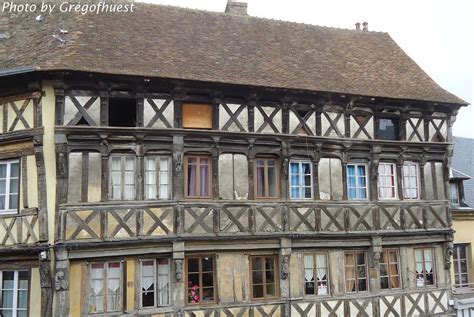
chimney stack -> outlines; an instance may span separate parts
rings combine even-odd
[[[366,31],[367,33],[368,29],[368,22],[363,22],[363,31]]]
[[[234,15],[248,15],[247,10],[247,3],[245,2],[233,0],[228,0],[227,3],[225,10],[225,14],[226,13]]]
[[[361,24],[362,23],[358,22],[356,23],[355,24],[355,29],[356,31],[360,31],[361,29],[360,28]]]

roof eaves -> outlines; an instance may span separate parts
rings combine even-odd
[[[33,72],[37,69],[35,67],[31,66],[27,66],[25,67],[19,67],[7,69],[0,69],[0,77],[5,77],[13,75],[21,74],[26,73]]]

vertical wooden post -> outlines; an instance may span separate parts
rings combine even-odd
[[[179,200],[183,199],[184,195],[184,161],[183,152],[184,144],[184,140],[183,136],[173,136],[173,165],[172,178],[173,196],[172,194],[174,200]]]
[[[144,194],[144,146],[143,141],[140,137],[140,139],[137,139],[137,167],[136,172],[137,186],[136,191],[138,200],[142,200],[145,199]]]
[[[320,153],[322,144],[320,143],[316,143],[315,146],[314,156],[313,165],[313,199],[316,200],[321,200],[320,196],[319,177],[319,163],[321,158],[321,154]]]
[[[109,100],[108,91],[106,90],[102,90],[99,92],[100,100],[100,125],[103,126],[108,126],[109,118],[108,119],[109,113],[109,108],[108,110],[109,104]]]
[[[143,127],[144,125],[144,96],[143,92],[138,92],[136,95],[136,117],[137,121],[136,126],[139,127]]]
[[[249,190],[249,194],[248,196],[249,200],[254,200],[255,198],[254,176],[254,172],[255,166],[254,168],[255,160],[255,150],[253,149],[255,140],[251,139],[250,141],[249,139],[248,152],[248,178],[249,180],[248,184]]]
[[[109,184],[109,158],[108,143],[107,136],[102,136],[101,139],[100,149],[101,157],[101,201],[104,202],[108,201],[109,193],[108,194]]]
[[[64,116],[65,96],[65,94],[64,89],[58,87],[57,89],[55,86],[54,90],[55,98],[55,119],[56,125],[62,125],[65,123],[63,122]]]

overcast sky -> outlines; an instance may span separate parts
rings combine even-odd
[[[247,0],[249,15],[318,25],[353,29],[355,22],[369,21],[369,30],[388,32],[392,37],[439,85],[470,103],[474,102],[474,5],[472,0],[399,0],[395,1],[377,0],[327,0],[323,1],[311,0]],[[227,0],[143,0],[149,2],[216,11],[224,11]],[[459,114],[452,133],[456,136],[460,136],[474,138],[474,105],[462,109]]]

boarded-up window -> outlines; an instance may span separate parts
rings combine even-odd
[[[221,199],[235,199],[239,200],[248,198],[248,167],[247,156],[240,154],[223,154],[219,156],[219,194]]]
[[[182,105],[182,124],[183,128],[212,129],[212,106],[205,104],[193,104],[189,103]]]
[[[340,160],[336,158],[321,158],[319,164],[318,170],[319,184],[320,194],[320,198],[324,200],[339,200],[343,198],[342,166]]]
[[[424,174],[426,198],[427,200],[438,199],[445,199],[444,187],[443,166],[441,162],[428,162],[425,166],[424,170]]]
[[[69,168],[68,173],[68,202],[98,202],[101,198],[101,157],[100,153],[86,152],[74,152],[69,154],[69,159],[68,164]]]

